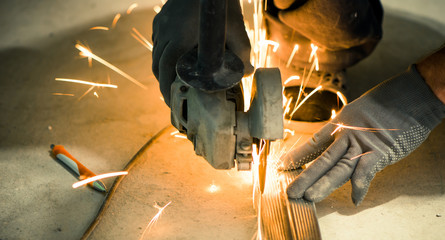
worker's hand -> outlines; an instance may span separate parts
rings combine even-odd
[[[170,86],[176,77],[176,63],[180,56],[197,46],[198,42],[199,16],[199,0],[169,0],[155,17],[153,23],[153,62],[152,67],[154,75],[159,81],[161,91],[167,104],[170,105]],[[243,61],[246,74],[252,73],[253,68],[250,64],[250,43],[245,29],[243,17],[241,11],[239,0],[228,0],[226,32],[226,47],[236,54]]]
[[[352,184],[352,200],[357,205],[361,203],[367,192],[371,181],[377,172],[405,157],[420,145],[427,137],[432,129],[440,123],[445,116],[445,105],[434,94],[419,74],[414,65],[409,70],[394,78],[384,82],[345,107],[336,118],[326,125],[305,144],[289,153],[283,158],[283,169],[290,169],[298,167],[315,159],[313,163],[298,176],[288,187],[287,193],[290,198],[303,198],[316,202],[320,201],[349,180]]]
[[[274,0],[273,3],[278,9],[278,17],[282,23],[293,29],[319,46],[329,50],[336,51],[362,45],[369,42],[377,42],[381,37],[381,26],[383,14],[383,10],[379,1],[369,0],[338,0],[334,1],[330,0]]]

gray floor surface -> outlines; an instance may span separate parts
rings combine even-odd
[[[161,129],[169,124],[169,109],[161,102],[157,82],[151,71],[151,53],[131,37],[130,33],[133,26],[150,39],[154,5],[160,5],[161,1],[139,1],[139,7],[129,16],[124,12],[134,1],[76,1],[11,1],[0,2],[0,24],[2,31],[0,44],[0,239],[79,239],[95,216],[105,196],[88,188],[72,189],[71,184],[77,180],[48,154],[50,143],[62,144],[84,164],[97,173],[120,171],[140,148]],[[431,135],[427,142],[406,159],[386,169],[376,176],[367,198],[360,207],[354,207],[349,198],[350,186],[345,185],[317,206],[321,229],[324,239],[442,239],[445,232],[445,151],[444,146],[445,124],[441,124]],[[351,99],[356,97],[377,83],[403,70],[410,64],[445,42],[445,1],[388,0],[383,2],[385,9],[384,38],[371,56],[349,70]],[[96,54],[117,66],[148,87],[146,91],[96,62],[89,69],[87,60],[79,57],[74,45],[78,41],[87,44]],[[53,81],[57,77],[76,78],[100,82],[110,82],[119,86],[117,89],[95,88],[99,98],[90,93],[79,99],[89,87]],[[123,14],[115,28],[109,31],[87,30],[95,26],[110,26],[116,13]],[[164,151],[174,151],[175,147],[168,142]],[[52,93],[71,93],[76,96],[56,96]],[[108,179],[104,181],[109,187],[114,179]],[[183,196],[190,200],[194,196]]]

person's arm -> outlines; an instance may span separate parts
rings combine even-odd
[[[439,99],[445,104],[445,44],[438,51],[422,60],[417,63],[417,69],[428,85]]]
[[[153,58],[152,69],[155,76],[159,82],[161,92],[167,105],[170,105],[170,88],[176,77],[176,63],[181,56],[198,45],[199,12],[199,0],[169,0],[155,17],[153,21],[153,33],[152,37],[153,43]],[[245,29],[244,22],[239,0],[227,0],[226,47],[236,54],[244,62],[244,74],[253,73],[253,68],[250,64],[250,42]]]
[[[351,179],[352,191],[352,200],[357,205],[363,200],[376,173],[388,165],[395,163],[409,154],[414,150],[427,138],[429,134],[445,117],[444,84],[444,48],[412,66],[405,72],[382,83],[345,107],[334,119],[315,134],[311,140],[286,155],[283,160],[283,169],[289,169],[296,168],[315,159],[313,163],[298,176],[294,182],[289,185],[287,191],[289,198],[299,198],[303,197],[311,201],[320,201]]]

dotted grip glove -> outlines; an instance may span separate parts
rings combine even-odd
[[[388,165],[395,163],[409,154],[419,146],[428,136],[432,129],[438,125],[445,116],[445,106],[434,94],[422,78],[413,65],[405,72],[382,83],[345,107],[338,116],[316,133],[311,140],[286,155],[283,160],[283,169],[290,169],[299,167],[315,159],[313,163],[298,176],[288,187],[287,193],[290,198],[303,198],[316,202],[320,201],[349,180],[352,184],[352,201],[357,205],[361,203],[367,192],[371,181],[378,172]]]
[[[153,33],[152,37],[153,43],[153,58],[152,69],[155,76],[159,81],[161,93],[163,94],[165,102],[170,106],[170,88],[176,77],[176,63],[181,56],[197,46],[198,42],[199,22],[199,0],[168,0],[165,4],[160,12],[155,17],[153,21]],[[244,22],[239,0],[228,0],[226,21],[226,47],[236,54],[244,62],[244,73],[249,74],[253,72],[253,68],[250,64],[250,42],[245,29]]]

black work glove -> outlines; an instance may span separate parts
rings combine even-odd
[[[153,60],[152,69],[155,76],[158,80],[160,84],[160,89],[166,103],[170,106],[170,87],[176,76],[176,71],[175,66],[180,56],[197,46],[198,42],[199,20],[199,0],[169,0],[155,17],[153,23],[153,33],[152,37],[153,43]],[[226,47],[236,54],[244,62],[244,74],[252,74],[253,68],[250,64],[250,43],[245,28],[239,0],[228,0],[227,12],[226,35]]]
[[[305,144],[289,153],[284,157],[283,168],[288,169],[299,167],[315,159],[315,161],[296,178],[294,182],[290,184],[287,190],[288,196],[292,198],[299,198],[303,197],[308,200],[317,202],[323,199],[350,179],[352,184],[352,200],[357,205],[364,199],[370,184],[376,173],[388,165],[395,163],[409,154],[421,144],[427,137],[432,129],[438,125],[445,116],[445,106],[430,89],[416,70],[414,65],[409,70],[391,79],[384,82],[345,107],[336,118],[326,125]],[[349,127],[359,127],[357,130]]]

